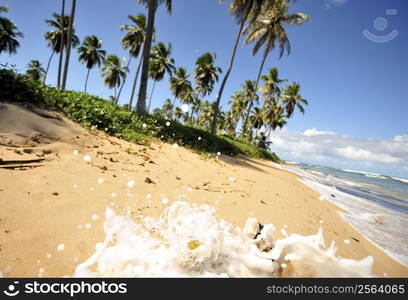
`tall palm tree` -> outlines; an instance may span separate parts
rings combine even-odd
[[[214,66],[216,55],[208,52],[200,56],[196,61],[196,68],[194,74],[195,79],[197,88],[196,88],[199,93],[199,96],[204,97],[208,95],[212,92],[214,85],[218,80],[218,73],[222,73],[221,68]]]
[[[268,139],[272,130],[276,130],[278,127],[281,128],[286,125],[287,121],[286,120],[286,115],[284,111],[284,107],[283,107],[274,101],[270,102],[265,102],[263,109],[265,112],[265,125],[268,125],[267,134]]]
[[[59,58],[58,67],[57,86],[59,88],[61,83],[62,69],[63,59],[64,53],[63,49],[64,50],[65,41],[66,39],[64,34],[61,35],[60,48]],[[62,18],[64,18],[65,14],[65,0],[62,0],[61,13]],[[68,21],[68,25],[69,27],[69,23]]]
[[[166,99],[163,105],[161,111],[162,109],[163,117],[167,119],[171,119],[172,118],[173,110],[173,105],[171,99]]]
[[[254,102],[258,102],[259,98],[255,90],[255,81],[250,80],[246,80],[244,84],[242,86],[242,96],[244,97],[246,105],[246,110],[247,110],[245,115],[244,120],[248,120],[249,117],[252,110],[252,105],[253,107]],[[245,136],[247,129],[244,122],[241,131],[241,136]],[[255,99],[251,102],[252,97],[255,93],[256,96]]]
[[[174,96],[173,105],[174,108],[175,106],[176,99],[185,100],[187,101],[189,96],[193,89],[191,83],[189,79],[189,74],[187,74],[187,70],[183,67],[180,67],[176,70],[175,77],[170,77],[169,82],[170,80],[170,87],[171,91]]]
[[[214,115],[211,126],[211,131],[214,135],[216,133],[217,125],[217,121],[221,99],[227,81],[231,73],[236,54],[237,48],[243,32],[244,28],[246,22],[254,20],[259,14],[265,1],[274,2],[278,0],[232,0],[230,11],[233,15],[240,26],[237,34],[232,53],[229,65],[227,70],[222,81],[220,89],[217,96],[216,101],[214,105]],[[224,3],[224,0],[220,1]]]
[[[121,41],[123,48],[129,51],[129,57],[128,61],[127,68],[129,68],[132,58],[138,58],[139,54],[145,39],[146,29],[146,16],[143,14],[139,14],[135,16],[129,14],[128,18],[132,24],[130,25],[125,25],[121,26],[121,30],[126,32]],[[138,64],[137,69],[132,88],[131,96],[129,102],[129,109],[131,109],[137,81],[142,62],[142,57]],[[118,98],[119,98],[125,83],[124,80],[119,91]]]
[[[10,54],[14,54],[17,52],[17,48],[21,46],[17,38],[23,38],[23,33],[19,31],[16,25],[9,19],[4,17],[0,17],[0,56],[2,52],[7,52]],[[8,12],[8,6],[0,6],[0,12]]]
[[[103,63],[102,73],[102,77],[106,77],[104,82],[110,89],[114,88],[114,102],[117,103],[117,87],[119,87],[122,81],[125,79],[127,70],[126,67],[122,65],[120,60],[118,56],[114,55],[109,55]]]
[[[99,38],[94,35],[88,36],[84,39],[82,46],[78,49],[79,55],[79,61],[86,64],[87,69],[88,69],[86,77],[85,84],[84,92],[87,93],[87,88],[88,80],[91,69],[96,66],[100,67],[102,62],[104,61],[106,55],[106,51],[101,49],[102,47],[102,40],[98,39]]]
[[[206,129],[210,129],[211,127],[211,122],[214,114],[214,110],[213,106],[209,101],[205,101],[202,106],[198,120],[198,125],[203,128]]]
[[[68,33],[67,38],[68,38],[67,49],[65,59],[65,63],[62,80],[61,87],[62,90],[65,91],[68,77],[69,64],[72,45],[72,36],[74,32],[73,24],[74,24],[76,5],[76,0],[72,0],[71,16],[68,29]]]
[[[43,79],[45,72],[45,71],[41,63],[37,60],[31,60],[29,64],[27,66],[26,74],[30,80],[36,81],[40,81]]]
[[[243,117],[246,110],[248,101],[247,101],[242,92],[236,92],[231,98],[229,102],[230,106],[231,117],[232,127],[231,129],[234,136],[236,135],[236,129],[239,122],[242,117]]]
[[[147,24],[145,40],[143,48],[143,60],[141,81],[138,99],[137,106],[137,113],[142,114],[147,114],[146,106],[146,102],[147,86],[149,74],[150,64],[150,57],[151,47],[153,36],[155,24],[155,16],[157,9],[160,4],[165,3],[166,9],[170,14],[172,10],[172,0],[139,0],[139,3],[146,6],[148,10],[148,20]]]
[[[48,61],[46,69],[46,73],[44,77],[44,81],[45,83],[48,73],[52,59],[55,53],[59,54],[67,47],[68,41],[68,29],[70,21],[70,16],[63,16],[56,13],[52,15],[54,19],[49,19],[45,20],[47,25],[53,28],[53,30],[47,32],[44,36],[46,40],[48,45],[53,50]],[[78,46],[80,42],[78,37],[75,34],[74,30],[71,38],[72,44],[72,48]],[[61,42],[64,41],[64,44]]]
[[[300,93],[300,84],[298,83],[291,83],[293,84],[289,84],[284,88],[283,93],[281,96],[282,98],[282,104],[284,105],[286,113],[287,118],[291,118],[293,115],[296,107],[303,115],[305,112],[303,105],[308,105],[308,101],[301,96]]]
[[[168,73],[170,77],[176,69],[174,65],[175,61],[172,57],[170,57],[172,50],[172,46],[170,42],[167,47],[163,42],[159,42],[152,48],[152,52],[150,57],[149,70],[149,74],[150,78],[154,80],[154,83],[150,97],[148,108],[148,112],[149,111],[156,83],[164,78],[165,74]]]
[[[246,39],[246,43],[248,43],[256,41],[253,49],[253,53],[255,56],[262,46],[265,46],[262,60],[256,81],[254,94],[250,100],[252,102],[258,89],[260,79],[266,59],[274,48],[279,44],[279,58],[281,58],[286,50],[288,55],[290,54],[291,48],[287,33],[284,26],[290,24],[296,24],[301,25],[310,18],[304,13],[287,14],[289,7],[287,0],[275,0],[272,6],[269,2],[265,2],[263,11],[248,27],[245,31],[247,35]],[[244,129],[247,127],[248,117],[244,122]]]

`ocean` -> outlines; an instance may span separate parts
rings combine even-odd
[[[327,200],[344,209],[348,213],[340,213],[343,219],[357,230],[366,238],[383,250],[390,256],[408,267],[408,179],[348,169],[338,169],[319,165],[293,162],[287,162],[290,164],[285,166],[273,164],[276,166],[298,174],[302,182],[321,194],[320,200]]]

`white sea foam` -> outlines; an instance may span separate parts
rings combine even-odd
[[[408,183],[408,179],[401,178],[395,177],[391,177],[392,179],[406,183]]]
[[[99,245],[95,253],[84,262],[77,266],[74,277],[277,277],[283,274],[291,276],[326,277],[367,277],[372,276],[373,257],[368,257],[360,261],[335,257],[336,249],[333,242],[329,248],[325,246],[321,228],[316,235],[304,236],[295,234],[277,241],[274,236],[275,228],[272,224],[265,224],[261,231],[257,219],[249,219],[243,229],[236,231],[228,222],[215,219],[215,209],[208,206],[191,205],[185,202],[174,202],[160,219],[145,218],[142,224],[136,224],[130,218],[118,215],[110,208],[106,208],[104,228],[106,235],[104,242]]]

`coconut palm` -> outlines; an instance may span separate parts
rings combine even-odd
[[[10,54],[15,54],[20,46],[20,44],[17,38],[23,38],[23,33],[19,31],[16,25],[9,19],[4,17],[0,17],[0,56],[2,52],[7,52]],[[0,12],[8,12],[8,6],[0,6]]]
[[[102,62],[104,61],[106,55],[106,51],[101,49],[102,47],[102,40],[98,39],[99,38],[94,35],[88,36],[84,39],[82,46],[78,49],[79,55],[79,61],[86,64],[87,69],[88,69],[86,77],[85,84],[84,92],[87,93],[87,88],[88,80],[91,69],[96,66],[100,67]]]
[[[245,25],[247,21],[252,21],[258,16],[261,11],[264,2],[268,1],[272,3],[278,0],[232,0],[230,11],[236,20],[236,22],[240,25],[233,48],[233,49],[229,65],[222,81],[217,97],[216,101],[214,105],[214,115],[211,126],[211,131],[214,135],[216,133],[217,125],[217,121],[221,99],[227,81],[231,73],[236,54],[237,48],[243,32]],[[224,3],[224,0],[220,1]]]
[[[211,122],[213,118],[214,113],[214,109],[212,104],[208,101],[205,101],[202,106],[198,120],[198,125],[203,128],[206,129],[210,129],[211,127]]]
[[[197,97],[194,97],[193,102],[191,106],[191,122],[196,124],[197,125],[198,120],[200,111],[201,111],[203,103],[201,99],[200,99],[197,94]],[[194,117],[196,114],[196,118],[194,121]]]
[[[286,120],[286,115],[283,107],[274,101],[270,102],[266,102],[264,108],[263,108],[265,112],[265,123],[268,127],[267,132],[267,137],[269,138],[271,131],[278,129],[276,128],[281,128],[286,125],[287,121]]]
[[[196,68],[194,72],[195,79],[197,88],[196,88],[199,93],[199,96],[204,97],[208,95],[212,92],[214,85],[218,80],[218,73],[222,73],[221,68],[214,66],[216,55],[208,52],[200,56],[196,61]]]
[[[231,98],[230,102],[229,100],[230,107],[232,127],[231,129],[234,136],[235,136],[236,132],[236,128],[241,118],[243,117],[246,110],[248,101],[246,99],[243,93],[241,92],[236,92]]]
[[[114,102],[117,103],[117,87],[119,87],[122,81],[125,79],[127,70],[125,66],[122,65],[120,60],[118,56],[114,55],[109,55],[103,63],[102,75],[105,79],[104,83],[111,89],[114,88]]]
[[[176,107],[174,111],[174,115],[177,121],[181,122],[181,120],[183,116],[184,113],[183,112],[180,107]]]
[[[156,83],[164,78],[165,74],[168,73],[170,77],[176,69],[174,65],[175,62],[173,58],[170,57],[172,50],[172,46],[170,42],[167,47],[163,42],[158,42],[152,49],[151,57],[149,65],[149,74],[150,78],[154,80],[154,83],[150,97],[149,103],[148,110],[149,111]]]
[[[249,129],[249,139],[252,140],[253,134],[254,129],[260,129],[264,125],[265,115],[265,110],[262,109],[258,107],[255,107],[252,111],[250,116],[249,118],[251,122],[251,126]]]
[[[129,57],[127,67],[128,69],[133,58],[137,58],[144,42],[146,31],[146,16],[143,14],[139,14],[135,16],[129,14],[128,18],[132,24],[130,25],[125,25],[121,26],[121,30],[126,32],[121,41],[123,48],[129,51]],[[131,96],[129,102],[129,108],[131,108],[133,101],[137,80],[141,66],[142,62],[142,57],[138,64],[137,69],[132,88]],[[124,80],[119,91],[118,98],[119,98],[125,83]]]
[[[288,14],[289,6],[287,0],[276,0],[273,4],[266,2],[264,5],[262,13],[251,23],[245,31],[247,35],[246,39],[246,43],[255,42],[253,53],[255,56],[264,45],[264,52],[260,67],[256,81],[254,93],[250,100],[252,102],[258,89],[260,78],[267,58],[273,49],[277,46],[279,46],[279,58],[281,58],[286,50],[287,54],[290,55],[291,47],[284,25],[295,24],[301,25],[310,18],[307,15],[302,13]],[[244,129],[247,127],[248,117],[244,122]]]
[[[291,118],[293,115],[296,107],[303,115],[305,112],[303,105],[308,105],[308,101],[307,100],[302,98],[300,94],[300,84],[298,83],[291,83],[293,84],[289,84],[284,88],[283,93],[281,96],[282,100],[282,103],[285,109],[287,118]]]
[[[244,84],[240,86],[242,86],[242,96],[245,100],[246,104],[246,113],[244,117],[244,121],[248,119],[252,110],[252,105],[253,107],[254,102],[258,102],[259,98],[255,91],[255,81],[250,80],[246,80]],[[242,136],[245,136],[247,129],[244,122],[242,126],[241,133]],[[256,95],[255,99],[252,101],[250,101],[254,94]]]
[[[146,100],[147,88],[150,66],[150,55],[153,36],[155,24],[155,16],[157,9],[160,4],[165,3],[166,9],[170,14],[172,10],[172,0],[139,0],[139,3],[145,6],[148,10],[148,20],[147,24],[145,40],[143,48],[143,60],[141,81],[138,100],[137,105],[137,113],[142,114],[147,114],[146,105]]]
[[[27,66],[26,74],[29,79],[35,81],[40,81],[43,79],[45,72],[45,71],[41,63],[37,60],[31,60],[29,64]]]
[[[171,99],[166,99],[163,105],[161,110],[163,114],[163,117],[167,119],[171,119],[172,118],[173,110],[173,105]]]
[[[74,23],[76,7],[76,0],[72,0],[71,16],[68,29],[68,33],[67,38],[68,38],[67,49],[65,59],[65,63],[61,87],[63,91],[66,89],[66,82],[67,84],[69,66],[71,50],[72,46],[72,38],[74,31],[73,25]]]
[[[46,40],[48,45],[52,50],[50,57],[48,61],[46,69],[46,73],[44,77],[44,81],[45,83],[54,53],[61,54],[67,46],[68,42],[67,35],[68,37],[68,29],[70,21],[70,16],[62,16],[56,13],[53,14],[53,19],[49,19],[45,20],[47,25],[53,28],[53,30],[47,32],[44,36]],[[72,39],[72,47],[78,46],[80,42],[78,37],[75,34],[74,29],[72,35],[71,41]],[[63,68],[61,66],[59,69]],[[64,43],[61,42],[64,41]]]
[[[191,83],[189,80],[189,74],[187,74],[187,70],[183,67],[180,67],[176,70],[175,77],[170,77],[169,82],[170,80],[170,87],[171,91],[174,96],[173,105],[174,108],[175,106],[176,99],[180,99],[183,102],[189,102],[188,99],[191,95],[189,94],[193,91]]]

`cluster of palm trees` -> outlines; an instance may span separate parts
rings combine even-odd
[[[120,27],[124,34],[120,42],[129,55],[128,59],[120,59],[117,55],[109,54],[103,49],[102,40],[93,35],[86,36],[81,43],[75,33],[74,22],[76,7],[76,0],[72,0],[71,15],[65,15],[65,0],[62,0],[61,14],[54,13],[46,22],[52,29],[45,34],[46,42],[52,51],[45,70],[39,61],[33,60],[27,65],[27,74],[31,79],[46,82],[52,60],[55,55],[59,55],[57,86],[64,91],[66,85],[71,49],[78,47],[79,61],[84,64],[87,70],[83,92],[87,92],[88,80],[92,69],[102,67],[101,72],[105,85],[114,90],[113,102],[118,103],[132,66],[132,61],[136,60],[134,67],[135,71],[130,98],[126,106],[129,110],[133,109],[136,95],[136,87],[140,82],[135,111],[139,114],[149,113],[156,83],[162,81],[168,74],[170,89],[174,100],[166,99],[162,107],[153,111],[169,119],[176,118],[184,122],[210,130],[215,134],[220,129],[232,135],[238,134],[238,125],[241,124],[240,136],[251,139],[264,127],[267,133],[285,125],[287,118],[292,117],[296,108],[303,113],[307,102],[300,94],[300,85],[296,83],[289,84],[281,91],[279,85],[287,80],[280,79],[276,68],[270,69],[266,75],[262,75],[268,56],[276,47],[279,51],[279,57],[290,53],[291,48],[285,26],[292,24],[302,24],[310,18],[302,13],[288,14],[290,0],[231,0],[230,11],[239,26],[229,65],[224,73],[220,67],[215,66],[216,54],[208,52],[198,58],[193,72],[189,73],[185,67],[176,67],[172,55],[172,45],[156,41],[155,18],[157,10],[163,3],[168,13],[172,12],[172,0],[138,0],[147,10],[147,16],[141,14],[127,17],[131,23]],[[234,94],[230,102],[230,109],[224,113],[221,108],[222,95],[232,71],[239,43],[243,38],[246,44],[253,43],[253,56],[263,49],[258,75],[254,80],[247,80],[242,86],[242,90]],[[14,53],[19,46],[18,38],[23,36],[9,19],[0,17],[0,56],[3,51]],[[214,102],[205,99],[211,96],[220,74],[224,75]],[[150,78],[153,83],[149,99],[147,99],[147,85]],[[6,7],[0,7],[0,13],[8,12]],[[182,105],[182,109],[175,104],[178,99]]]

